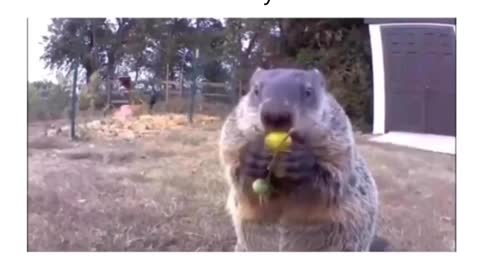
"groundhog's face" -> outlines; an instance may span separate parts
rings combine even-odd
[[[242,101],[244,110],[241,116],[249,119],[244,121],[250,125],[252,124],[261,131],[278,130],[288,131],[291,127],[297,127],[311,124],[309,119],[315,119],[322,105],[322,101],[325,96],[325,77],[317,70],[283,69],[273,69],[267,70],[261,69],[257,69],[251,77],[249,91]]]

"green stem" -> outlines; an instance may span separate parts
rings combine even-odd
[[[280,151],[276,150],[278,151],[274,151],[272,160],[270,162],[267,167],[268,172],[267,176],[265,180],[270,184],[272,173],[273,170],[272,169],[276,162],[277,162],[278,156]],[[282,145],[283,145],[290,136],[293,131],[293,129],[290,129],[286,136],[285,136],[280,144],[280,149]]]

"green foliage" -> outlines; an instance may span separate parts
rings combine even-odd
[[[82,111],[92,110],[92,104],[94,110],[98,110],[103,109],[106,103],[106,96],[104,95],[96,95],[93,97],[87,95],[86,93],[82,92],[79,96],[79,110]]]
[[[49,82],[34,82],[28,84],[28,121],[49,120],[57,119],[65,116],[66,111],[70,105],[70,100],[69,93],[63,86]]]
[[[105,92],[104,87],[102,83],[102,79],[101,75],[98,71],[93,73],[90,79],[89,84],[87,84],[86,89],[80,93],[79,98],[79,110],[100,109],[104,107],[106,100],[105,95],[101,94]]]
[[[372,121],[372,77],[371,66],[368,54],[371,49],[364,42],[369,38],[356,27],[349,29],[343,29],[333,33],[330,38],[334,40],[329,41],[330,46],[326,46],[316,49],[306,48],[300,50],[297,56],[297,62],[300,66],[309,68],[314,67],[324,71],[327,77],[330,90],[340,102],[356,126],[361,129],[368,129]]]
[[[158,18],[154,19],[136,18],[117,18],[110,20],[103,18],[93,19],[53,19],[50,28],[50,37],[45,37],[46,47],[44,58],[51,68],[67,67],[75,59],[79,59],[82,66],[86,71],[87,83],[95,71],[99,72],[98,82],[89,83],[89,88],[98,88],[97,84],[105,85],[107,91],[111,91],[112,85],[104,79],[108,76],[114,79],[120,68],[124,72],[135,72],[135,79],[153,81],[178,79],[181,73],[183,78],[191,79],[195,50],[199,49],[200,57],[197,63],[207,79],[216,82],[223,82],[235,78],[235,94],[240,89],[245,90],[251,73],[258,65],[266,68],[281,67],[315,67],[325,72],[328,78],[331,90],[345,108],[348,114],[357,126],[363,128],[371,125],[372,81],[368,29],[361,19],[301,19],[279,18],[229,18],[222,21],[214,18]],[[80,106],[83,110],[88,107],[89,101],[93,99],[95,104],[105,103],[104,96],[96,92],[93,98],[84,93],[80,97]]]
[[[79,18],[74,18],[70,19],[64,18],[53,19],[48,29],[50,35],[42,37],[45,45],[45,50],[42,58],[46,63],[48,68],[66,69],[68,70],[74,60],[78,60],[86,70],[87,81],[95,69],[99,68],[101,60],[101,53],[98,49],[100,46],[99,41],[105,42],[106,34],[107,30],[106,25],[106,19],[102,18],[83,19]]]

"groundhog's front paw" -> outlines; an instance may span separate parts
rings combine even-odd
[[[278,166],[284,169],[285,177],[294,180],[305,181],[312,180],[316,178],[320,172],[320,168],[317,162],[317,160],[313,152],[310,148],[305,145],[299,144],[294,143],[289,153],[285,157],[281,158]]]
[[[243,170],[245,176],[251,179],[262,178],[267,177],[268,173],[268,166],[271,160],[272,160],[272,156],[271,152],[267,150],[263,142],[264,141],[259,140],[248,145],[244,156],[243,165]]]

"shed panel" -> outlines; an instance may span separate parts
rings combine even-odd
[[[455,33],[452,27],[433,25],[389,25],[381,27],[384,58],[385,84],[385,125],[386,131],[400,131],[426,133],[455,136],[456,132],[456,66]]]

